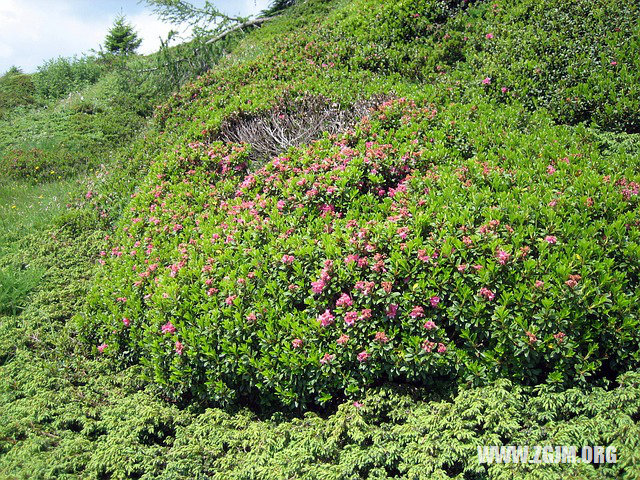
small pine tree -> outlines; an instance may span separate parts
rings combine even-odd
[[[133,53],[140,45],[142,41],[138,36],[133,27],[125,21],[125,17],[120,14],[115,20],[105,39],[105,48],[108,53],[119,55],[125,55]]]

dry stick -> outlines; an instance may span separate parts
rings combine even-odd
[[[215,42],[240,29],[251,26],[259,25],[276,17],[263,17],[248,21],[229,29],[223,32],[209,40],[205,44],[207,45]],[[144,73],[156,71],[172,64],[188,60],[190,59],[185,57],[185,58],[178,59],[160,66],[147,69],[143,69],[138,71],[140,73]]]
[[[247,27],[261,24],[275,17],[263,17],[251,20],[250,20],[227,30],[207,41],[206,44],[210,44],[215,42],[223,38],[229,34],[237,30]]]

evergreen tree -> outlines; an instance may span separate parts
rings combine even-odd
[[[131,25],[125,21],[125,17],[121,14],[114,22],[105,39],[105,47],[108,53],[119,55],[133,54],[140,45],[142,41],[137,34]]]

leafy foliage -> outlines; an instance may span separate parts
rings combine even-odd
[[[0,77],[0,117],[7,111],[19,106],[28,105],[35,102],[35,88],[31,76],[25,74],[14,66]]]
[[[83,88],[96,82],[103,73],[103,68],[94,57],[83,56],[79,58],[75,57],[71,58],[60,57],[46,61],[42,65],[38,67],[38,72],[33,76],[36,92],[38,97],[44,100],[58,99],[69,93]]]
[[[369,94],[382,93],[387,84],[371,74],[404,75],[424,71],[406,61],[416,47],[411,39],[439,40],[448,21],[457,26],[468,14],[478,25],[496,14],[482,6],[465,8],[457,3],[362,3],[333,11],[324,21],[312,16],[296,33],[274,39],[266,26],[258,57],[226,64],[185,88],[157,113],[158,127],[172,131],[173,150],[156,162],[131,204],[110,249],[103,277],[96,283],[85,329],[93,344],[127,361],[143,360],[149,374],[172,395],[200,398],[226,404],[257,399],[260,406],[322,404],[337,396],[361,394],[364,387],[386,381],[424,384],[446,378],[477,385],[504,376],[529,384],[601,381],[638,366],[637,305],[638,280],[637,177],[632,171],[633,157],[600,155],[596,140],[585,128],[571,129],[554,126],[543,112],[530,116],[526,102],[496,103],[492,93],[469,82],[462,98],[472,94],[474,103],[445,106],[440,86],[420,92],[394,79],[394,87],[415,99],[389,102],[347,133],[290,151],[256,171],[246,171],[251,145],[222,144],[212,141],[230,113],[255,115],[278,108],[279,97],[322,93],[342,104],[354,102],[353,91],[368,81]],[[385,40],[384,55],[375,63],[366,48]],[[359,6],[370,14],[354,15]],[[372,17],[381,25],[369,29]]]
[[[629,169],[632,159],[619,160],[614,169],[585,139],[586,132],[560,129],[542,121],[532,132],[517,132],[518,112],[468,108],[442,110],[400,99],[386,102],[351,132],[290,151],[255,172],[246,172],[246,147],[194,141],[153,167],[125,217],[123,230],[114,239],[104,275],[97,283],[88,315],[102,331],[101,342],[141,356],[158,382],[190,394],[226,402],[258,396],[263,405],[276,401],[296,405],[325,401],[338,392],[360,393],[362,388],[382,380],[424,383],[440,376],[477,384],[503,375],[525,382],[574,382],[613,371],[618,373],[637,365],[638,230],[636,225],[638,179]],[[523,143],[531,154],[510,154]]]

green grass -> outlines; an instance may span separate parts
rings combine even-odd
[[[52,182],[35,185],[25,181],[0,184],[0,252],[9,243],[18,239],[22,236],[45,227],[59,214],[64,211],[72,193],[78,190],[78,180],[60,180]]]
[[[23,181],[0,184],[0,314],[16,315],[23,309],[30,293],[40,282],[47,270],[45,266],[37,265],[25,253],[25,243],[28,237],[32,241],[37,235],[42,234],[65,209],[70,197],[78,188],[78,182],[73,180],[66,180],[36,185]]]

